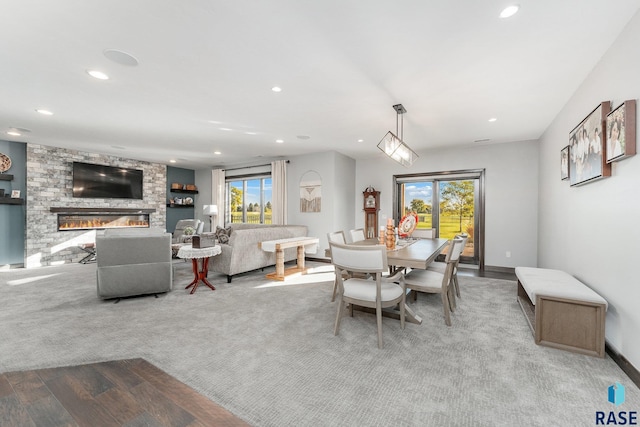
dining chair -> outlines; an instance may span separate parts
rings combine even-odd
[[[334,331],[334,335],[338,334],[342,315],[345,309],[344,304],[349,304],[350,315],[353,316],[353,305],[372,308],[376,310],[378,337],[378,347],[383,349],[382,326],[382,309],[399,305],[400,313],[401,328],[404,329],[405,317],[405,306],[406,290],[403,271],[399,271],[391,276],[383,276],[388,270],[387,253],[385,247],[380,245],[364,246],[354,246],[330,242],[331,258],[337,272],[336,277],[338,285],[338,305]],[[353,276],[358,273],[369,273],[369,278],[364,278]],[[350,276],[345,280],[341,272],[345,272]]]
[[[460,298],[461,296],[458,279],[458,275],[457,275],[460,259],[458,259],[454,266],[452,280],[456,296],[456,297]],[[440,262],[434,262],[429,265],[428,270],[432,270],[439,271],[443,273],[446,268],[446,263]],[[455,237],[463,240],[461,252],[465,250],[464,249],[468,240],[468,234],[463,233],[455,236]],[[452,304],[455,308],[455,299]]]
[[[335,232],[327,233],[327,239],[329,243],[333,243],[346,244],[346,240],[344,232],[340,230]],[[337,278],[338,272],[336,272],[336,278],[334,281],[334,283],[332,295],[331,302],[334,302],[336,296],[338,284],[337,283]],[[329,249],[329,256],[331,252]]]
[[[435,229],[431,228],[427,229],[416,229],[412,232],[411,237],[414,238],[424,238],[433,239],[435,236]]]
[[[365,240],[365,235],[364,230],[365,229],[362,228],[358,229],[354,229],[350,230],[350,235],[352,242],[356,242],[360,241]]]
[[[414,269],[405,275],[405,279],[406,287],[410,289],[414,292],[414,298],[417,298],[417,292],[440,294],[442,301],[446,326],[451,326],[451,320],[450,313],[454,308],[452,300],[455,298],[452,291],[452,277],[455,265],[460,256],[463,246],[463,239],[453,239],[449,245],[445,261],[446,267],[444,273],[433,270],[426,270]]]

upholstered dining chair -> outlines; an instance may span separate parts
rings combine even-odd
[[[364,230],[365,229],[361,228],[360,229],[356,229],[350,230],[350,234],[351,240],[352,242],[356,242],[360,241],[365,240],[365,235]]]
[[[364,246],[347,245],[330,242],[331,258],[336,270],[336,277],[338,285],[338,305],[334,331],[334,335],[338,335],[341,319],[345,310],[344,304],[349,304],[350,315],[353,316],[353,305],[375,308],[376,312],[378,336],[378,347],[383,349],[382,326],[382,309],[399,305],[401,326],[404,330],[405,316],[405,305],[406,291],[403,272],[399,271],[393,275],[383,277],[383,273],[388,272],[388,266],[386,248],[380,245]],[[358,273],[369,273],[370,278],[353,277]],[[347,280],[343,279],[343,271],[348,275]]]
[[[453,239],[449,245],[445,261],[446,265],[445,271],[441,272],[427,269],[427,270],[414,269],[405,275],[405,279],[406,287],[414,291],[414,298],[417,297],[417,292],[440,294],[442,301],[446,326],[451,326],[451,318],[450,313],[454,308],[452,300],[455,298],[452,291],[452,279],[454,268],[460,256],[463,246],[463,239]]]
[[[455,264],[453,269],[452,282],[457,299],[461,297],[458,279],[458,268],[460,260],[459,257]],[[446,267],[446,263],[440,262],[434,262],[429,265],[428,270],[434,270],[439,272],[444,273]],[[462,247],[461,251],[463,252],[465,247],[468,240],[468,234],[464,233],[455,236],[455,238],[461,239],[463,240]],[[452,304],[455,308],[455,299]]]
[[[424,238],[433,239],[435,236],[435,229],[431,228],[427,229],[415,229],[411,235],[412,238]]]
[[[346,240],[345,235],[343,231],[337,231],[335,232],[327,233],[327,239],[329,243],[334,242],[332,243],[346,244]],[[337,276],[338,272],[336,272],[336,280],[335,278],[334,283],[331,302],[334,302],[336,296],[338,284],[337,283]],[[329,254],[330,256],[330,249]]]

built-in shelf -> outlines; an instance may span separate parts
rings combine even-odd
[[[8,181],[12,181],[14,178],[15,177],[11,174],[0,174],[0,180]]]
[[[194,190],[178,189],[170,189],[170,192],[177,193],[183,193],[194,194],[198,194],[198,190]]]
[[[0,204],[19,205],[23,205],[24,203],[24,199],[20,198],[0,197]]]
[[[192,204],[185,205],[175,204],[168,204],[165,206],[172,208],[192,208],[195,206]]]

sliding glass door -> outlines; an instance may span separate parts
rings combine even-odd
[[[483,248],[484,235],[483,212],[483,192],[484,170],[473,170],[439,173],[429,173],[394,176],[396,208],[396,222],[409,212],[416,212],[418,216],[418,228],[433,228],[437,237],[451,239],[458,234],[465,233],[469,236],[461,258],[461,263],[479,265],[482,269],[484,265]]]

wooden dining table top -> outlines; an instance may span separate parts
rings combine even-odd
[[[450,240],[442,238],[434,238],[432,239],[418,239],[414,241],[401,241],[399,246],[392,250],[387,250],[387,258],[389,266],[400,267],[408,267],[420,269],[426,269],[444,249]],[[373,245],[378,244],[378,239],[368,239],[363,241],[355,242],[356,245]]]

